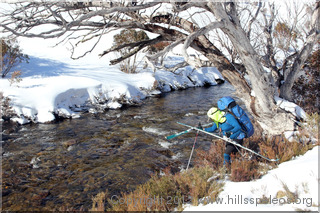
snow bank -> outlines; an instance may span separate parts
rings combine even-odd
[[[79,117],[79,112],[84,111],[95,112],[107,109],[114,109],[119,108],[124,104],[135,104],[151,95],[178,89],[204,85],[209,84],[213,85],[217,84],[215,79],[223,79],[220,73],[214,68],[195,70],[188,68],[179,75],[164,71],[154,73],[150,70],[145,70],[135,74],[128,74],[121,72],[115,67],[95,67],[89,66],[85,68],[77,66],[56,62],[53,63],[46,59],[33,58],[29,64],[23,64],[20,69],[25,70],[21,83],[11,85],[7,79],[0,79],[0,90],[11,99],[11,104],[17,115],[13,120],[23,124],[30,122],[38,122],[42,123],[54,120],[56,115],[67,118],[74,118]],[[46,69],[42,72],[41,73],[41,69]]]
[[[22,124],[29,121],[38,122],[47,122],[55,119],[54,114],[64,117],[77,117],[79,111],[85,110],[89,107],[97,108],[98,105],[101,108],[116,108],[121,107],[120,103],[129,103],[138,102],[146,97],[147,93],[143,90],[150,90],[153,84],[154,80],[152,73],[144,73],[128,76],[121,73],[107,72],[98,78],[81,77],[80,73],[77,73],[79,77],[63,75],[50,77],[29,77],[23,78],[22,82],[17,85],[12,85],[5,79],[1,79],[1,84],[0,88],[4,93],[4,95],[9,97],[13,108],[19,117],[12,119]]]
[[[319,145],[302,156],[297,157],[293,160],[281,164],[275,169],[271,170],[265,175],[261,179],[249,182],[235,182],[227,181],[224,187],[224,191],[219,194],[219,199],[213,201],[209,204],[196,206],[186,205],[185,211],[268,211],[295,211],[299,209],[301,210],[318,211],[319,201],[319,178],[318,174]],[[290,191],[297,194],[297,198],[295,199],[286,196],[284,187],[288,187]]]
[[[191,67],[187,67],[179,72],[179,69],[175,72],[179,74],[174,74],[174,73],[161,70],[157,71],[155,75],[155,78],[159,84],[159,88],[164,92],[168,92],[172,90],[183,89],[191,87],[200,86],[204,86],[205,84],[212,85],[217,85],[217,79],[224,80],[220,72],[214,67],[207,68],[193,69]]]
[[[204,68],[195,70],[190,67],[177,70],[177,74],[160,70],[154,73],[149,69],[145,70],[141,68],[141,73],[135,74],[126,74],[120,71],[118,66],[110,66],[109,63],[114,56],[110,54],[102,58],[98,55],[112,45],[113,35],[112,33],[102,37],[103,45],[99,45],[89,54],[84,57],[77,60],[70,59],[69,43],[63,43],[57,46],[55,45],[61,40],[57,39],[25,38],[18,37],[19,45],[25,54],[29,55],[30,59],[29,63],[22,63],[17,69],[22,71],[22,82],[18,84],[10,85],[7,79],[0,79],[0,90],[11,99],[11,104],[17,115],[13,120],[23,124],[29,122],[48,122],[54,120],[56,115],[68,118],[73,117],[78,117],[80,111],[88,111],[93,113],[107,109],[114,109],[119,108],[124,104],[134,104],[151,95],[189,87],[202,86],[206,84],[217,85],[216,79],[223,79],[222,75],[214,68]],[[90,42],[86,42],[78,45],[76,49],[76,56],[80,55],[92,47]],[[176,63],[182,62],[183,58],[178,56],[169,57],[167,62],[173,66]]]

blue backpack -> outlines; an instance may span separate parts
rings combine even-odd
[[[224,110],[228,109],[228,113],[229,111],[238,121],[242,128],[242,129],[246,135],[245,137],[247,138],[253,135],[254,131],[254,128],[248,116],[242,108],[237,104],[233,98],[229,96],[225,96],[218,100],[217,105],[218,103],[218,107],[220,110]]]

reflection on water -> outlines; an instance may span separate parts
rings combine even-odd
[[[31,124],[23,126],[17,131],[9,131],[10,127],[4,124],[3,128],[8,134],[4,134],[2,143],[3,151],[2,156],[3,182],[2,186],[3,194],[3,210],[59,210],[61,206],[78,208],[82,206],[86,209],[91,208],[91,198],[99,192],[108,190],[110,196],[117,195],[121,192],[132,190],[138,185],[148,180],[153,173],[158,172],[169,166],[175,172],[185,167],[189,156],[195,134],[192,132],[176,138],[171,141],[166,141],[165,137],[185,129],[176,123],[178,121],[196,125],[200,122],[206,123],[206,112],[221,96],[230,95],[233,91],[231,86],[226,83],[223,85],[206,88],[194,88],[165,94],[145,100],[141,106],[117,110],[109,110],[102,114],[84,114],[81,118],[63,121],[51,124]],[[198,139],[197,148],[208,148],[211,139],[204,135]]]

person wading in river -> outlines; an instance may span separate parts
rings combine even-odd
[[[204,129],[205,131],[209,132],[213,132],[217,130],[225,136],[242,145],[245,134],[242,130],[241,126],[237,120],[231,113],[222,111],[215,107],[211,107],[207,113],[208,117],[213,120],[213,124],[211,127],[205,128]],[[231,160],[230,153],[235,154],[238,150],[239,148],[232,144],[227,142],[226,145],[226,149],[224,155],[224,165],[229,166],[231,162]],[[203,128],[200,126],[201,130]]]

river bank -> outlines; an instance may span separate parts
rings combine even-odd
[[[234,90],[229,83],[224,84],[205,88],[200,87],[166,93],[144,100],[141,106],[110,110],[103,113],[83,113],[79,119],[68,119],[47,124],[36,124],[32,123],[19,126],[17,130],[8,134],[6,139],[1,142],[3,153],[3,210],[51,210],[69,206],[78,209],[83,206],[88,210],[91,206],[91,198],[100,192],[107,189],[114,196],[135,189],[137,185],[144,183],[155,173],[161,172],[169,166],[173,171],[178,171],[186,166],[194,138],[193,132],[186,134],[168,142],[164,137],[183,130],[176,122],[179,121],[190,124],[196,124],[200,121],[207,122],[206,113],[209,107],[224,95],[231,95]],[[209,149],[211,139],[204,137],[198,139],[198,148]]]
[[[203,68],[195,70],[190,67],[177,71],[177,74],[160,70],[154,73],[150,69],[143,70],[135,74],[127,74],[120,71],[114,67],[79,67],[59,62],[55,62],[47,59],[31,58],[29,64],[20,64],[22,71],[21,82],[12,84],[6,79],[0,79],[0,89],[6,97],[10,98],[10,103],[15,115],[10,119],[23,125],[30,122],[37,123],[44,123],[52,121],[59,117],[66,118],[76,118],[80,116],[80,112],[89,112],[93,113],[102,112],[108,109],[118,109],[125,105],[134,105],[141,104],[141,100],[151,96],[170,91],[208,85],[216,85],[225,81],[216,68]],[[176,58],[173,60],[183,60]]]

